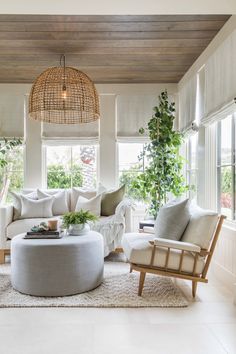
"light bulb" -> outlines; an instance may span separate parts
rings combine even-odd
[[[64,99],[64,101],[67,97],[67,93],[66,86],[64,83],[62,90],[62,99]]]
[[[64,91],[63,89],[62,94],[62,98],[65,99],[67,98],[67,91],[66,90]]]

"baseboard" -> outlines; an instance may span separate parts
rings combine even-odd
[[[213,261],[211,265],[211,272],[217,280],[218,280],[229,289],[234,293],[235,299],[235,303],[236,301],[236,274],[234,274],[228,270],[218,263],[214,261]]]

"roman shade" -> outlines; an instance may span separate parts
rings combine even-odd
[[[11,88],[8,88],[7,84],[6,87],[7,88],[1,87],[0,92],[0,137],[17,137],[24,138],[24,95],[16,90],[16,89],[9,92]]]
[[[236,95],[236,31],[235,29],[215,51],[207,61],[205,67],[205,94],[206,98],[205,103],[205,116],[202,121],[205,125],[217,119],[218,120],[225,117],[226,114],[231,114],[236,108],[234,101]]]
[[[185,132],[191,130],[192,123],[196,120],[196,110],[197,88],[197,75],[195,75],[189,79],[181,88],[179,92],[179,127],[180,131]]]
[[[158,94],[156,95],[117,95],[117,137],[120,138],[138,137],[142,137],[139,133],[139,129],[142,127],[146,127],[148,122],[151,118],[153,114],[153,107],[157,105],[158,101],[157,100]],[[145,131],[145,137],[147,134]]]
[[[99,122],[98,120],[90,123],[78,124],[69,125],[65,124],[56,124],[42,123],[42,138],[44,139],[59,138],[94,138],[98,140],[99,132]]]
[[[197,103],[196,112],[196,121],[198,124],[203,120],[205,113],[205,66],[203,66],[199,71],[197,77],[197,92],[196,99]]]

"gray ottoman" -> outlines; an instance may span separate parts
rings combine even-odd
[[[103,278],[104,258],[104,252],[103,239],[102,235],[91,230],[88,234],[81,236],[65,236],[60,239],[36,239],[34,240],[24,239],[24,234],[19,235],[14,238],[11,243],[11,280],[13,288],[23,293],[38,296],[63,296],[76,294],[92,290],[101,284]]]

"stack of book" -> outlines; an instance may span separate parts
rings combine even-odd
[[[58,239],[62,237],[63,235],[63,233],[58,231],[44,231],[40,232],[30,231],[28,232],[27,232],[24,238],[27,239]]]

